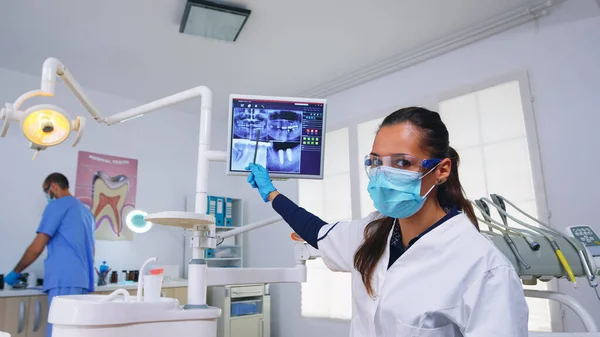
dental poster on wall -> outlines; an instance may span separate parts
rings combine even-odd
[[[78,155],[78,162],[76,178],[75,197],[89,207],[96,220],[95,233],[95,239],[100,240],[120,241],[133,240],[133,232],[126,227],[125,222],[127,214],[135,208],[138,161],[133,159],[80,151]]]

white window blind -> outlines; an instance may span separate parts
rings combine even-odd
[[[299,192],[299,205],[327,222],[333,222],[351,219],[352,215],[351,204],[349,139],[348,128],[326,133],[324,176],[323,180],[300,180],[298,184]],[[328,270],[321,259],[307,261],[307,282],[301,285],[301,313],[303,317],[312,317],[342,319],[350,319],[352,314],[351,293],[351,277],[349,273],[335,273]]]
[[[357,139],[358,143],[357,146],[359,153],[358,163],[359,167],[360,200],[361,213],[361,217],[365,217],[375,210],[373,203],[367,190],[369,179],[365,171],[364,164],[364,157],[371,152],[373,142],[378,129],[384,118],[379,118],[372,120],[357,125]]]
[[[491,192],[505,197],[533,216],[538,216],[536,197],[533,182],[533,175],[524,118],[519,81],[512,81],[443,101],[439,103],[439,112],[450,133],[450,143],[458,152],[461,158],[459,170],[460,179],[468,198],[473,199],[489,197]],[[530,311],[529,329],[535,331],[551,331],[551,318],[548,300],[527,298]],[[524,286],[525,288],[543,290],[547,289],[547,285],[541,282],[534,286]],[[526,218],[507,206],[510,214],[524,221]],[[490,206],[493,217],[501,222],[500,217],[493,207]],[[510,226],[519,226],[511,221]]]

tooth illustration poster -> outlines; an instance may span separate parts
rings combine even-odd
[[[120,241],[133,239],[133,234],[124,223],[128,213],[135,209],[138,161],[133,159],[80,151],[78,155],[78,162],[75,191],[75,197],[89,207],[96,220],[95,237],[98,240]]]

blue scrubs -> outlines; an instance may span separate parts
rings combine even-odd
[[[44,279],[43,291],[48,293],[49,306],[54,297],[59,295],[84,294],[94,291],[94,234],[95,220],[89,209],[77,199],[71,196],[65,196],[49,203],[45,209],[37,232],[48,235],[50,239],[47,245],[48,255],[45,261],[44,268],[45,272]],[[51,336],[52,326],[48,324],[47,336]]]

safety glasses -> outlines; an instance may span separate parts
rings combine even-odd
[[[433,158],[435,159],[420,159],[408,154],[398,154],[387,156],[379,156],[372,154],[370,154],[365,156],[364,164],[367,175],[371,176],[372,170],[379,167],[386,167],[416,172],[422,172],[433,168],[441,162],[441,159]]]

